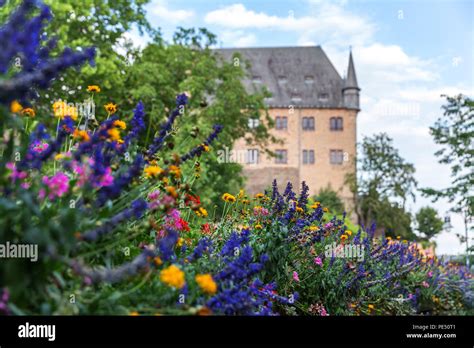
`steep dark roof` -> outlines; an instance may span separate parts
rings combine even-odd
[[[243,58],[250,61],[250,77],[243,82],[249,92],[253,92],[265,85],[269,91],[273,94],[272,98],[267,100],[267,104],[271,107],[286,107],[291,104],[297,107],[337,108],[343,107],[342,90],[344,86],[344,81],[338,73],[320,46],[311,47],[283,47],[215,49],[226,61],[231,61],[234,52],[239,52]]]

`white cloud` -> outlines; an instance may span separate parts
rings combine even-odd
[[[227,6],[207,13],[204,19],[207,24],[216,25],[224,28],[241,29],[267,29],[299,32],[302,36],[299,43],[303,42],[313,42],[315,41],[304,39],[316,33],[326,36],[333,34],[339,34],[353,35],[354,37],[364,37],[371,34],[374,29],[373,24],[349,13],[342,13],[342,8],[334,4],[322,3],[323,10],[317,13],[313,13],[309,15],[297,17],[290,11],[287,17],[271,15],[264,12],[256,12],[246,8],[242,3]]]
[[[257,38],[255,34],[246,32],[243,30],[235,30],[233,31],[223,31],[219,36],[219,40],[227,44],[227,47],[249,47],[255,45],[257,41]]]
[[[194,12],[189,10],[174,10],[169,8],[167,1],[159,0],[153,0],[147,7],[151,14],[166,22],[177,23],[189,20],[194,16]]]

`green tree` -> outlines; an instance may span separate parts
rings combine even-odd
[[[184,115],[177,120],[176,127],[180,129],[173,152],[180,153],[181,147],[189,146],[189,142],[199,144],[210,130],[213,124],[222,124],[224,128],[211,152],[200,164],[203,175],[193,184],[193,189],[200,192],[206,203],[214,202],[220,204],[219,197],[225,192],[238,192],[243,183],[240,164],[218,161],[218,151],[223,150],[229,152],[238,138],[245,138],[249,144],[257,144],[264,148],[271,142],[276,140],[267,130],[273,123],[266,110],[264,99],[268,94],[265,90],[252,94],[247,93],[241,80],[247,75],[248,64],[240,58],[242,64],[236,65],[232,62],[223,61],[210,46],[216,43],[214,35],[203,28],[197,30],[179,28],[175,35],[172,43],[166,43],[161,40],[155,40],[136,56],[133,64],[128,71],[126,80],[132,99],[144,101],[148,116],[147,133],[143,140],[145,144],[149,143],[159,128],[160,123],[169,111],[168,107],[173,104],[177,93],[184,91],[191,96],[189,105]],[[249,118],[258,118],[263,120],[258,128],[248,128]]]
[[[332,213],[341,214],[343,213],[345,209],[342,201],[336,192],[329,186],[328,187],[321,189],[318,194],[314,196],[314,201],[319,201],[323,206],[328,208]]]
[[[430,207],[422,207],[417,213],[415,217],[416,221],[417,231],[423,235],[426,240],[429,240],[439,233],[443,230],[443,220],[439,218],[438,213],[434,208]]]
[[[474,100],[466,96],[460,95],[452,97],[446,96],[446,104],[442,107],[444,111],[443,116],[439,118],[431,128],[430,126],[430,132],[436,144],[440,145],[441,149],[436,152],[434,156],[438,157],[440,163],[449,165],[451,170],[451,185],[443,189],[427,188],[421,190],[427,196],[431,196],[434,202],[442,198],[446,198],[452,206],[450,210],[463,216],[465,231],[464,236],[457,234],[462,242],[466,243],[466,252],[469,253],[469,231],[473,229],[474,203]]]
[[[345,179],[356,198],[356,213],[360,224],[368,226],[375,221],[379,230],[384,229],[388,235],[393,236],[398,235],[407,239],[417,238],[411,227],[411,215],[404,209],[408,199],[415,199],[414,191],[417,185],[414,175],[415,169],[413,164],[407,162],[400,156],[398,151],[393,145],[393,141],[385,132],[368,137],[364,137],[362,142],[359,146],[361,156],[357,158],[358,174],[349,174]]]

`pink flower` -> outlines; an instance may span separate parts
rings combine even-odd
[[[298,273],[295,271],[293,271],[293,280],[297,282],[298,282],[300,281]]]
[[[258,216],[259,215],[264,216],[268,216],[269,214],[269,213],[268,209],[267,209],[263,207],[254,207],[254,215]]]
[[[113,180],[112,171],[110,167],[105,168],[105,172],[97,181],[94,185],[96,187],[100,187],[109,186],[113,184]]]
[[[316,257],[314,260],[314,263],[319,266],[322,267],[323,265],[322,259],[320,257]]]
[[[431,271],[429,271],[427,275],[429,275],[427,276],[431,278],[433,276],[433,272]]]
[[[22,171],[18,171],[16,168],[16,167],[15,163],[11,162],[7,162],[9,163],[6,163],[6,168],[12,171],[9,175],[13,183],[18,179],[18,180],[22,180],[26,178],[27,177],[27,173]]]
[[[327,222],[329,223],[325,224],[324,228],[329,229],[335,226],[333,224],[332,222]]]
[[[158,199],[160,195],[160,191],[158,190],[154,190],[156,191],[153,191],[148,194],[148,198],[150,201],[154,201]]]
[[[422,284],[423,287],[428,288],[429,286],[429,284],[425,281],[423,281]]]
[[[35,152],[37,153],[41,153],[49,148],[49,144],[45,142],[36,141],[31,145],[31,149]]]
[[[48,196],[49,199],[52,200],[57,197],[62,197],[68,191],[69,187],[69,179],[63,172],[59,172],[50,178],[46,176],[43,177],[42,181],[48,188],[49,193]],[[46,193],[44,189],[40,189],[39,194],[40,198],[42,199],[45,197]]]
[[[320,316],[329,316],[329,315],[323,305],[322,307],[321,305]]]

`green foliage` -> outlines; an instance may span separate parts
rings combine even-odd
[[[411,214],[405,210],[406,199],[415,198],[414,191],[417,185],[417,181],[414,177],[415,169],[413,164],[407,162],[399,155],[398,151],[393,145],[393,141],[385,132],[369,137],[364,137],[361,146],[361,156],[358,160],[358,167],[359,178],[354,174],[348,174],[345,180],[356,196],[356,212],[359,219],[359,223],[369,227],[375,221],[378,228],[386,230],[387,236],[400,236],[406,239],[416,239],[411,227]]]
[[[332,212],[337,214],[341,214],[345,211],[344,205],[342,201],[338,195],[332,188],[328,186],[328,187],[321,189],[317,195],[313,199],[320,202],[323,206],[328,208]]]
[[[436,144],[442,147],[435,154],[438,158],[440,163],[449,165],[451,170],[451,183],[449,187],[443,189],[425,188],[421,191],[427,196],[431,196],[435,202],[441,198],[447,198],[449,202],[453,204],[451,211],[463,214],[465,222],[465,237],[461,237],[462,241],[468,241],[468,231],[473,229],[472,220],[474,216],[474,170],[474,100],[466,96],[460,95],[452,97],[446,96],[446,105],[443,106],[444,113],[429,130]]]
[[[429,240],[439,233],[443,230],[443,220],[439,218],[437,211],[431,207],[422,207],[417,213],[415,217],[416,218],[417,230],[419,233],[423,234],[426,239]]]
[[[237,192],[243,184],[243,179],[240,174],[241,164],[216,162],[218,151],[230,151],[237,139],[247,137],[251,143],[259,144],[263,147],[274,140],[265,126],[249,129],[248,118],[263,118],[271,128],[272,123],[263,100],[267,92],[248,94],[241,81],[247,72],[244,62],[238,66],[222,60],[209,46],[215,42],[214,36],[204,29],[200,29],[197,33],[192,29],[180,29],[176,32],[173,44],[166,44],[161,41],[156,41],[145,48],[136,58],[133,65],[128,71],[126,84],[133,99],[143,101],[147,107],[148,121],[148,129],[143,144],[147,144],[159,128],[159,124],[168,111],[165,105],[170,105],[178,91],[185,91],[192,97],[190,106],[191,112],[179,120],[177,126],[180,130],[175,144],[185,144],[194,137],[201,137],[208,132],[216,122],[225,126],[210,156],[200,162],[204,179],[197,182],[195,188],[201,192],[207,203],[214,202],[221,206],[221,202],[218,198],[222,192]]]

